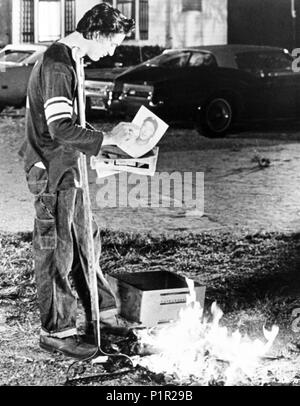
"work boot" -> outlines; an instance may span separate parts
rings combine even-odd
[[[104,319],[100,319],[100,327],[102,331],[111,334],[120,336],[124,336],[124,337],[128,335],[132,329],[133,328],[130,328],[126,322],[117,315],[112,316],[112,317]]]
[[[64,338],[58,338],[44,335],[46,336],[40,335],[40,347],[45,350],[52,353],[57,352],[65,355],[72,358],[79,359],[85,359],[90,357],[94,355],[97,350],[97,346],[86,342],[79,336],[71,336]]]
[[[102,319],[100,319],[100,333],[102,332],[119,336],[123,336],[124,337],[128,335],[132,330],[125,321],[121,319],[118,315],[113,315],[108,318]],[[91,322],[88,322],[85,331],[85,335],[89,337],[94,337],[94,331],[93,326]]]

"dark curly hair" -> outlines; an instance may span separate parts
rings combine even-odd
[[[135,27],[135,21],[126,17],[117,9],[113,7],[106,3],[102,3],[97,5],[87,12],[78,23],[76,30],[83,35],[85,39],[91,39],[96,38],[100,35],[108,37],[111,34],[117,34],[121,33],[127,35],[131,34]]]

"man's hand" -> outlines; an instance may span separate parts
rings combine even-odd
[[[113,129],[110,134],[107,134],[104,139],[102,145],[114,145],[119,146],[122,142],[127,141],[131,139],[136,139],[139,135],[140,128],[136,125],[132,123],[121,122],[115,127]]]

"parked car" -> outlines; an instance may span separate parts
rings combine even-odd
[[[116,78],[112,104],[111,108],[114,112],[133,117],[142,104],[166,120],[182,119],[194,121],[200,133],[210,136],[222,136],[226,134],[233,124],[256,119],[299,118],[300,108],[300,75],[292,70],[292,58],[287,50],[275,47],[239,45],[217,45],[168,50],[160,55],[124,72]]]
[[[135,66],[144,61],[160,54],[164,50],[158,46],[143,46],[143,47],[123,45],[117,48],[114,55],[102,58],[99,62],[93,62],[86,57],[85,77],[86,79],[85,86],[87,113],[88,117],[91,113],[104,112],[109,113],[113,94],[114,84],[115,78],[130,67]]]
[[[115,63],[113,66],[98,68],[90,68],[87,64],[85,71],[85,84],[86,106],[86,113],[88,117],[93,113],[101,111],[102,112],[109,112],[110,107],[112,99],[114,84],[114,79],[121,73],[128,69],[120,64]]]
[[[20,107],[25,105],[27,88],[29,77],[35,63],[48,47],[44,45],[24,44],[17,45],[8,45],[0,51],[0,112],[7,106],[11,106]]]

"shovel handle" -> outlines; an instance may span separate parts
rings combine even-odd
[[[80,181],[80,185],[83,191],[83,203],[86,222],[85,233],[85,239],[87,244],[88,254],[88,272],[92,318],[97,347],[101,349],[100,326],[100,319],[99,302],[97,280],[97,265],[95,262],[95,253],[93,233],[93,223],[89,187],[87,163],[86,156],[82,153],[80,153],[79,161]],[[84,84],[85,80],[83,58],[80,56],[78,48],[73,48],[72,53],[76,63],[77,85],[77,96],[79,119],[80,125],[84,128],[86,128]]]

